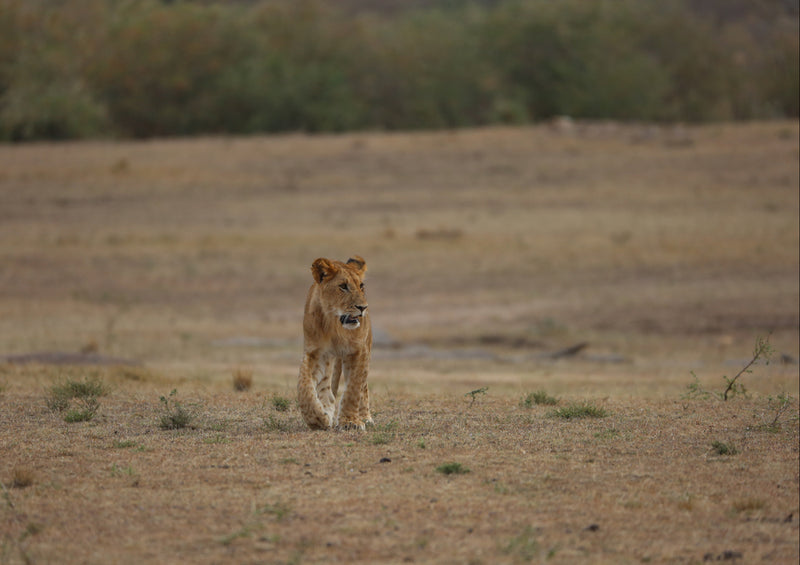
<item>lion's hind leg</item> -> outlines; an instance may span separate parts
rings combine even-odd
[[[322,363],[322,374],[316,385],[316,393],[323,410],[328,416],[330,422],[333,422],[336,406],[335,394],[338,387],[338,376],[336,370],[341,371],[341,361],[329,359]]]
[[[363,381],[361,397],[359,403],[359,418],[367,425],[373,425],[374,423],[370,410],[369,388],[366,380]]]

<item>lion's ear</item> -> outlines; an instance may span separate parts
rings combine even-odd
[[[311,268],[314,279],[317,283],[321,283],[326,278],[332,277],[337,271],[337,269],[332,262],[324,258],[318,258],[313,263]]]
[[[358,272],[363,275],[367,271],[365,260],[357,255],[347,260],[347,264],[355,267]]]

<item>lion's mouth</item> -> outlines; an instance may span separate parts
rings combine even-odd
[[[340,321],[343,327],[350,329],[355,329],[359,327],[361,323],[360,320],[361,315],[356,316],[345,314],[340,316]]]

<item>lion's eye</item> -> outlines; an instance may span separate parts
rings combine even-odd
[[[343,283],[339,285],[339,288],[344,291],[349,291],[349,287],[347,283]]]
[[[364,283],[362,283],[360,284],[360,288],[362,291],[366,288],[365,287]]]

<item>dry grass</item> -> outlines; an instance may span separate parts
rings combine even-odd
[[[107,418],[59,433],[60,423],[43,412],[36,396],[15,393],[3,402],[2,430],[14,429],[13,439],[4,432],[3,440],[26,465],[37,465],[40,476],[33,489],[9,491],[16,508],[5,510],[8,538],[21,537],[28,522],[41,523],[41,530],[22,545],[34,562],[51,562],[67,555],[72,562],[113,561],[255,562],[511,562],[540,561],[552,555],[556,562],[700,562],[706,553],[740,552],[748,559],[790,564],[798,556],[797,427],[775,434],[750,426],[764,399],[730,401],[602,400],[610,415],[601,419],[552,419],[546,406],[521,407],[516,399],[486,395],[471,405],[457,395],[375,397],[377,422],[396,422],[389,429],[337,433],[307,432],[295,407],[281,414],[283,429],[263,425],[272,411],[266,394],[218,393],[204,405],[205,421],[191,430],[162,431],[152,416],[159,400],[144,389],[116,395],[105,403]],[[718,457],[708,449],[721,429],[741,447],[736,457]],[[11,462],[4,456],[0,471],[5,476]]]
[[[701,562],[707,557],[795,564],[800,553],[798,538],[798,309],[798,123],[694,127],[680,132],[690,143],[671,145],[668,130],[642,136],[638,125],[580,124],[571,133],[535,128],[429,133],[0,146],[0,356],[48,351],[73,352],[87,362],[138,360],[141,366],[88,365],[67,370],[43,364],[0,364],[1,562],[517,563]],[[305,429],[293,403],[309,264],[318,256],[346,257],[355,252],[367,257],[369,294],[376,340],[370,377],[376,426],[365,433],[312,433]],[[47,408],[47,390],[66,376],[107,386],[101,409],[90,421],[68,423]],[[750,394],[727,401],[684,398],[694,370],[703,390],[719,391],[747,361],[756,337],[769,333],[776,355],[740,378]],[[178,408],[193,409],[190,426],[161,430],[160,419]],[[257,374],[246,395],[231,390],[232,366]],[[592,407],[605,417],[550,417],[551,411]],[[36,473],[28,488],[10,488],[20,470]],[[713,442],[737,449],[735,455],[720,455]]]
[[[253,380],[253,373],[252,369],[240,367],[234,370],[232,378],[233,378],[233,387],[235,391],[242,392],[248,391],[252,388]]]

